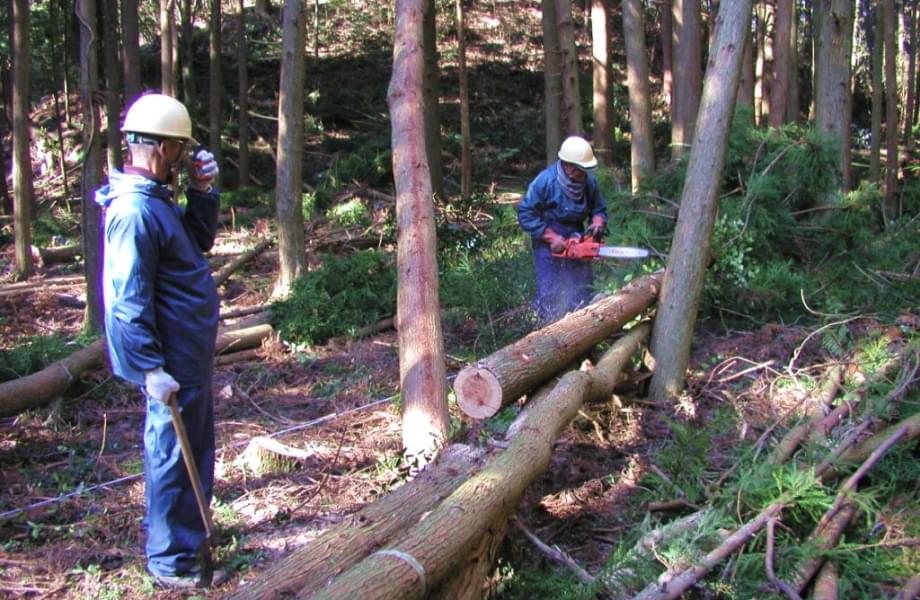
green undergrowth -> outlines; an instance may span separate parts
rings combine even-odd
[[[0,382],[11,380],[26,376],[41,370],[53,363],[64,358],[93,341],[94,340],[81,336],[72,340],[66,336],[58,333],[47,335],[27,336],[20,338],[11,349],[0,349]]]

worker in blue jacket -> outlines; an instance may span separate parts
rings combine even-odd
[[[591,171],[598,165],[589,141],[577,136],[571,136],[563,142],[558,153],[559,160],[546,168],[532,181],[524,198],[518,208],[518,220],[523,230],[532,237],[537,289],[534,306],[541,324],[547,324],[588,303],[591,297],[593,278],[591,261],[554,257],[553,253],[563,252],[565,240],[574,237],[590,236],[601,242],[606,230],[607,220],[606,202]]]
[[[198,587],[202,578],[197,554],[206,533],[175,434],[168,402],[175,393],[207,499],[211,499],[215,453],[212,378],[219,306],[218,292],[203,254],[212,247],[216,234],[220,195],[211,185],[220,170],[210,151],[196,149],[192,161],[186,160],[193,141],[190,118],[184,105],[169,96],[152,94],[140,97],[128,110],[123,128],[130,158],[122,173],[112,168],[107,185],[96,191],[96,202],[105,209],[103,292],[107,341],[113,372],[119,377],[142,388],[145,396],[144,457],[146,492],[147,568],[161,586],[184,588]],[[176,203],[170,188],[183,164],[190,170],[185,209]]]

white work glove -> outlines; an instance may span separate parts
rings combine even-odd
[[[202,192],[206,192],[210,191],[212,183],[219,173],[219,168],[217,163],[214,159],[214,155],[206,149],[201,148],[195,151],[192,163],[189,186],[193,189]]]
[[[156,367],[158,368],[145,372],[145,386],[147,394],[161,403],[165,405],[169,405],[169,400],[171,395],[179,390],[180,386],[172,376],[164,371],[162,367]]]

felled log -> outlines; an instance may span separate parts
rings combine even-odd
[[[106,339],[102,338],[37,372],[21,378],[0,383],[0,417],[12,416],[25,410],[42,406],[64,392],[87,371],[99,368],[105,363],[106,353]],[[272,331],[271,325],[257,325],[245,329],[223,332],[218,335],[215,354],[258,346]]]
[[[272,238],[266,237],[251,248],[247,250],[219,269],[213,276],[215,285],[220,286],[236,271],[263,251],[272,243]]]
[[[476,550],[482,538],[497,521],[505,521],[516,506],[527,486],[549,466],[554,440],[574,417],[585,400],[595,394],[602,393],[603,382],[616,381],[616,373],[605,372],[610,369],[621,368],[635,349],[621,339],[607,352],[616,358],[599,361],[597,366],[587,371],[571,371],[565,375],[544,402],[533,408],[519,435],[515,436],[507,449],[490,462],[484,469],[464,483],[414,527],[352,567],[321,589],[305,589],[296,597],[318,599],[406,600],[424,598],[452,573]],[[638,333],[629,340],[641,339]]]
[[[839,463],[856,464],[865,461],[893,435],[902,426],[906,430],[901,441],[906,442],[920,437],[920,412],[915,414],[881,431],[846,451],[839,459]],[[837,471],[832,465],[821,479],[829,479],[837,475]]]
[[[367,506],[321,534],[317,538],[271,566],[254,581],[240,587],[229,596],[227,600],[266,600],[292,597],[302,590],[317,588],[348,567],[384,545],[394,536],[414,525],[443,498],[451,493],[482,464],[482,455],[479,451],[463,445],[453,445],[443,451],[435,463],[425,468],[415,479]]]
[[[547,380],[589,349],[612,334],[650,305],[656,298],[660,288],[662,274],[654,274],[632,282],[618,293],[572,313],[560,320],[528,335],[522,339],[461,370],[453,383],[458,405],[468,416],[479,419],[490,417],[525,393]]]
[[[227,353],[215,356],[215,366],[224,366],[240,362],[253,361],[260,360],[259,349],[255,348],[251,348],[249,349]]]
[[[219,317],[222,320],[229,320],[261,313],[265,311],[268,305],[266,304],[259,304],[261,305],[250,306],[232,310],[221,313]]]
[[[837,600],[838,596],[838,571],[834,561],[827,561],[821,569],[817,576],[812,596],[814,600]]]
[[[66,287],[81,286],[85,284],[85,279],[83,275],[76,275],[74,276],[65,276],[53,278],[48,278],[37,281],[27,281],[8,284],[0,286],[0,297],[8,296],[31,292],[40,289],[45,289],[57,287]]]
[[[33,259],[38,266],[44,266],[50,264],[61,262],[66,262],[75,258],[83,254],[83,245],[78,243],[65,246],[55,247],[41,247],[31,246],[31,252]]]
[[[858,512],[858,508],[855,502],[847,500],[824,526],[815,529],[809,539],[821,553],[836,547],[845,530]],[[797,566],[793,584],[799,594],[803,593],[810,582],[819,572],[825,563],[825,557],[818,555]]]
[[[839,390],[843,374],[843,369],[840,365],[828,370],[819,387],[818,396],[818,401],[811,404],[812,408],[808,410],[809,420],[799,424],[789,430],[783,438],[775,447],[769,459],[771,464],[778,465],[787,461],[809,434],[824,419],[824,413],[817,409],[825,406],[829,406]]]

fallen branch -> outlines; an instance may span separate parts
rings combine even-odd
[[[569,569],[575,576],[580,581],[584,584],[589,586],[594,584],[595,579],[574,560],[568,555],[557,547],[547,545],[534,534],[525,526],[521,522],[518,518],[511,518],[512,522],[542,554],[551,560]]]
[[[219,355],[215,357],[215,366],[224,366],[240,362],[244,362],[257,360],[261,360],[258,348],[251,348],[245,350],[229,353]]]
[[[813,600],[837,600],[838,582],[839,577],[836,565],[833,561],[826,561],[817,576],[812,596]]]
[[[811,419],[790,429],[783,438],[774,448],[769,459],[770,464],[778,465],[787,461],[799,446],[818,425],[824,418],[823,413],[818,408],[829,406],[839,390],[843,375],[843,368],[838,365],[828,370],[819,387],[818,402],[811,404],[816,408],[812,412]]]
[[[234,259],[219,269],[213,276],[214,282],[216,286],[222,285],[232,274],[267,248],[272,242],[271,238],[267,237],[260,240],[257,244]]]
[[[41,247],[31,246],[31,253],[36,264],[41,267],[54,263],[61,262],[67,262],[83,254],[83,245],[78,243],[65,246],[39,248]]]
[[[49,278],[39,281],[30,281],[7,284],[0,287],[0,297],[10,296],[30,292],[41,289],[60,287],[72,287],[85,284],[85,279],[83,275],[67,276],[53,278]]]
[[[219,320],[229,320],[264,312],[268,308],[269,304],[261,304],[259,305],[245,307],[228,311],[220,314]]]
[[[808,541],[813,542],[820,553],[834,548],[838,543],[843,533],[858,512],[858,508],[855,502],[846,501],[824,526],[816,526]],[[797,568],[793,583],[799,593],[803,593],[810,581],[820,570],[826,561],[824,556],[818,555],[808,560]]]
[[[787,583],[781,580],[776,576],[773,565],[775,534],[774,530],[777,519],[775,516],[767,520],[767,546],[765,556],[765,569],[769,580],[774,586],[774,587],[782,592],[791,600],[801,600],[800,595]]]

